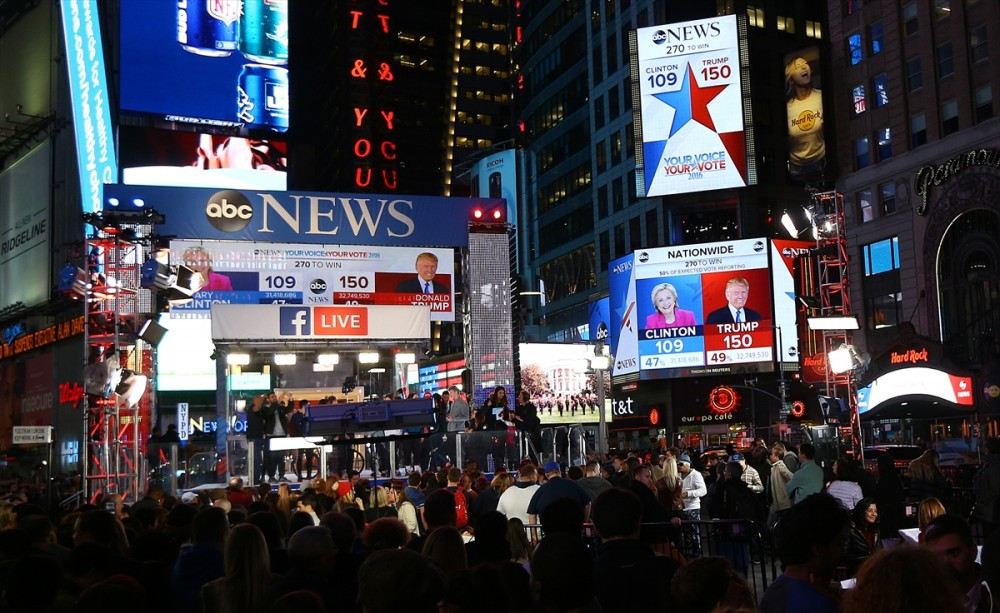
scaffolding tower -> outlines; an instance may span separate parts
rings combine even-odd
[[[819,192],[812,195],[811,208],[817,243],[815,251],[817,272],[818,306],[818,315],[822,317],[846,317],[852,315],[849,293],[849,278],[843,196],[836,192]],[[851,330],[823,330],[823,353],[826,357],[826,393],[828,397],[847,398],[850,410],[850,432],[854,456],[861,458],[863,449],[857,402],[856,383],[853,370],[840,373],[833,373],[828,357],[833,351],[852,346]]]

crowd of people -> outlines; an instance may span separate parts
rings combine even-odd
[[[0,612],[95,611],[311,611],[691,611],[992,611],[992,586],[1000,586],[1000,531],[993,531],[1000,505],[1000,443],[990,441],[990,455],[977,475],[974,520],[985,541],[981,558],[968,520],[949,511],[949,489],[931,450],[908,467],[908,485],[890,459],[873,475],[845,457],[826,471],[817,464],[813,446],[758,441],[750,449],[700,454],[694,449],[663,448],[660,453],[591,455],[581,467],[522,460],[516,471],[482,474],[476,462],[381,482],[355,472],[303,483],[296,492],[290,483],[247,485],[237,476],[225,487],[171,495],[155,483],[131,506],[114,494],[70,510],[51,510],[23,486],[0,505]],[[910,499],[919,524],[912,540],[889,531],[887,507]],[[775,555],[782,571],[758,591],[761,564]]]

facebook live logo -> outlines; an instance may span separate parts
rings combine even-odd
[[[279,332],[281,336],[366,336],[368,332],[368,310],[364,307],[296,307],[280,307]]]

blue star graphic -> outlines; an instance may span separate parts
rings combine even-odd
[[[692,102],[689,89],[689,71],[685,69],[681,87],[678,91],[653,94],[653,96],[676,110],[673,118],[668,137],[671,137],[692,119]]]

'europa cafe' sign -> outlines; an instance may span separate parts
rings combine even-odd
[[[914,180],[914,190],[922,199],[920,206],[916,209],[917,215],[925,215],[927,211],[930,191],[931,186],[938,186],[945,182],[962,171],[975,166],[984,166],[1000,169],[1000,151],[983,149],[979,149],[957,155],[939,166],[928,165],[918,169]]]

